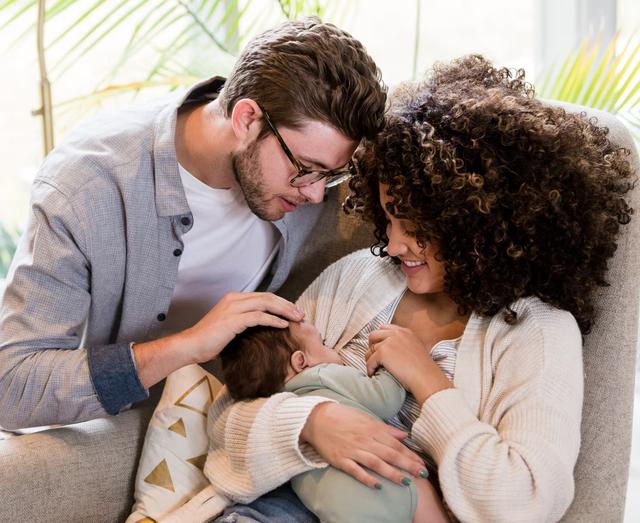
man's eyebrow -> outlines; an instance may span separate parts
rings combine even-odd
[[[311,159],[305,156],[302,156],[298,159],[303,163],[309,165],[318,167],[323,170],[330,170],[330,168],[326,166],[326,165],[319,161]]]

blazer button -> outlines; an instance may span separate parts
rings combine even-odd
[[[181,220],[182,225],[186,226],[190,225],[191,221],[190,218],[186,217],[182,217]]]
[[[177,257],[181,255],[182,254],[182,250],[178,248],[173,251],[173,255]]]
[[[165,320],[166,319],[166,315],[163,313],[159,313],[157,317],[157,320],[161,322]]]

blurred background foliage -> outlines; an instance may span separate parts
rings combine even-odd
[[[49,78],[54,87],[68,83],[70,78],[78,78],[78,71],[93,71],[71,88],[61,88],[62,96],[54,89],[54,126],[57,137],[62,136],[82,118],[101,109],[123,104],[144,93],[160,93],[186,86],[213,73],[227,74],[245,43],[257,33],[284,20],[313,14],[344,27],[351,27],[365,12],[390,6],[388,2],[325,0],[49,0],[45,5],[45,47]],[[538,73],[535,83],[537,95],[544,98],[567,101],[615,113],[626,122],[636,138],[640,140],[640,44],[636,33],[623,39],[617,34],[612,38],[601,36],[586,38],[575,48]],[[438,17],[438,3],[419,0],[400,0],[394,5],[403,12],[403,26],[396,35],[411,33],[399,53],[409,57],[410,66],[405,74],[414,78],[430,63],[425,63],[425,44],[432,48],[438,43],[427,38],[434,32],[433,19]],[[0,0],[0,36],[10,34],[8,53],[27,42],[35,48],[34,37],[39,0]],[[4,274],[15,249],[19,226],[3,224],[0,219],[0,279]],[[104,46],[108,48],[108,60],[97,69],[95,63],[105,59]],[[384,42],[388,48],[399,45],[397,41]],[[453,49],[456,43],[452,40],[448,45]],[[37,62],[26,65],[37,68]],[[460,1],[459,12],[465,8]],[[382,14],[378,20],[386,22]]]
[[[57,108],[80,105],[83,111],[90,110],[104,98],[120,93],[155,87],[173,89],[191,84],[198,79],[210,76],[213,63],[220,69],[229,69],[244,44],[259,31],[283,20],[309,15],[339,19],[348,13],[353,3],[334,0],[272,0],[260,2],[248,0],[57,0],[46,2],[45,19],[46,54],[50,81],[55,85],[73,68],[81,67],[85,60],[91,60],[94,49],[102,43],[111,41],[118,55],[114,63],[107,67],[104,76],[94,79],[92,91],[70,99],[54,101]],[[0,6],[0,15],[5,21],[0,24],[0,32],[18,27],[19,31],[9,48],[32,36],[36,27],[38,0],[5,0]],[[133,64],[138,71],[133,79],[125,70]]]
[[[565,101],[613,113],[626,122],[637,143],[640,143],[640,44],[635,34],[621,42],[618,33],[609,42],[603,42],[601,37],[586,39],[557,64],[544,71],[536,85],[536,90],[539,96],[549,99]]]

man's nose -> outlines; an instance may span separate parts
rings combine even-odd
[[[325,191],[326,183],[327,182],[323,179],[307,186],[301,187],[299,189],[300,194],[304,196],[306,200],[312,203],[319,203],[323,201]]]

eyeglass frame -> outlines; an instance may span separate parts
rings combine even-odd
[[[332,180],[327,180],[325,187],[327,188],[336,186],[342,183],[355,174],[356,168],[354,161],[350,159],[345,167],[323,171],[310,169],[305,168],[295,157],[278,131],[264,108],[260,108],[271,131],[274,135],[285,154],[298,173],[289,182],[290,186],[298,188],[309,186],[323,179],[327,178],[336,177]],[[316,174],[311,181],[300,183],[295,181],[307,176]]]

